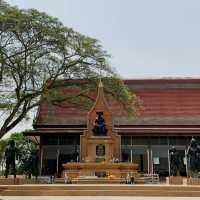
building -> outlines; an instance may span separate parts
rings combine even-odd
[[[117,104],[113,102],[108,102],[113,114],[114,129],[121,137],[121,161],[137,163],[139,166],[139,171],[149,173],[156,172],[164,176],[168,175],[169,171],[168,151],[171,146],[175,146],[180,153],[182,162],[181,174],[186,175],[186,168],[184,160],[185,155],[185,151],[193,135],[198,139],[200,135],[200,79],[147,79],[145,80],[125,80],[125,84],[140,98],[143,104],[143,108],[138,118],[134,119],[130,119],[121,112]],[[34,137],[40,145],[40,152],[41,161],[40,166],[42,174],[50,174],[61,173],[63,163],[69,162],[72,160],[79,160],[78,156],[80,149],[80,135],[82,135],[86,127],[87,119],[87,111],[81,111],[75,108],[69,106],[64,108],[44,105],[40,105],[37,116],[33,125],[34,131],[27,134]]]

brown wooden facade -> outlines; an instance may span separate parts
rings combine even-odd
[[[182,160],[184,160],[185,150],[189,144],[191,137],[193,136],[199,139],[200,135],[200,79],[148,79],[143,80],[125,80],[125,82],[132,92],[140,98],[143,105],[143,108],[137,118],[133,119],[128,118],[116,102],[108,102],[108,106],[113,114],[113,125],[114,129],[121,137],[120,148],[120,158],[122,162],[135,163],[139,164],[140,171],[149,173],[156,172],[165,175],[168,173],[168,150],[171,146],[175,146],[182,156]],[[81,111],[75,108],[69,106],[68,108],[50,107],[47,105],[41,105],[38,110],[38,113],[33,125],[34,131],[28,134],[37,139],[40,145],[41,153],[41,173],[45,174],[60,173],[63,163],[82,159],[75,157],[76,152],[80,152],[80,138],[87,126],[87,111]],[[182,174],[185,174],[185,170],[183,170]]]

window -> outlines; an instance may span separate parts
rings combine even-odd
[[[149,138],[147,137],[133,137],[133,145],[148,145],[149,141]]]
[[[186,137],[170,137],[169,140],[169,145],[174,146],[183,145],[184,146],[188,145],[188,141]]]
[[[46,135],[41,137],[41,142],[42,140],[41,144],[46,145],[58,145],[58,136],[52,135]]]
[[[122,136],[121,139],[121,145],[131,145],[131,136]]]
[[[122,149],[122,162],[131,162],[131,150],[129,149],[124,149],[126,148]]]
[[[60,145],[80,145],[80,135],[61,135],[59,139],[60,139]]]

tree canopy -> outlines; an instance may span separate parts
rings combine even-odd
[[[103,50],[99,41],[95,39],[79,33],[70,28],[64,26],[58,19],[33,9],[25,10],[13,7],[1,0],[0,1],[0,100],[1,98],[0,107],[3,111],[4,117],[4,121],[0,129],[0,138],[13,128],[23,119],[24,119],[31,109],[35,108],[43,101],[50,101],[52,103],[62,99],[71,103],[79,103],[87,105],[89,100],[87,93],[96,89],[96,83],[100,76],[106,82],[105,86],[108,93],[121,103],[125,110],[132,114],[136,113],[138,106],[137,97],[131,94],[113,69],[109,65],[108,61],[109,55]],[[60,98],[52,89],[60,83],[58,80],[71,80],[78,79],[84,80],[84,83],[78,84],[74,82],[65,82],[65,87],[75,87],[79,89],[80,93],[73,97],[64,97]]]

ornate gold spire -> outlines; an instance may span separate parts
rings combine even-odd
[[[98,86],[99,88],[103,87],[103,84],[100,78]]]
[[[111,113],[108,105],[106,100],[104,96],[104,88],[102,80],[100,78],[98,85],[98,91],[97,95],[96,100],[93,106],[89,112],[88,115],[88,126],[91,130],[93,127],[94,121],[98,112],[100,112],[104,113],[104,116],[108,127],[111,127],[110,130],[112,127],[112,118]],[[110,116],[108,120],[107,117],[107,116]]]
[[[101,79],[100,78],[98,85],[98,91],[95,103],[94,102],[93,110],[95,107],[95,109],[100,111],[102,108],[102,110],[106,110],[109,111],[109,107],[105,97],[104,94],[104,85]]]
[[[102,104],[102,103],[107,105],[107,104],[104,97],[104,88],[103,83],[100,78],[98,85],[98,94],[96,99],[95,106],[97,106],[97,104]]]

